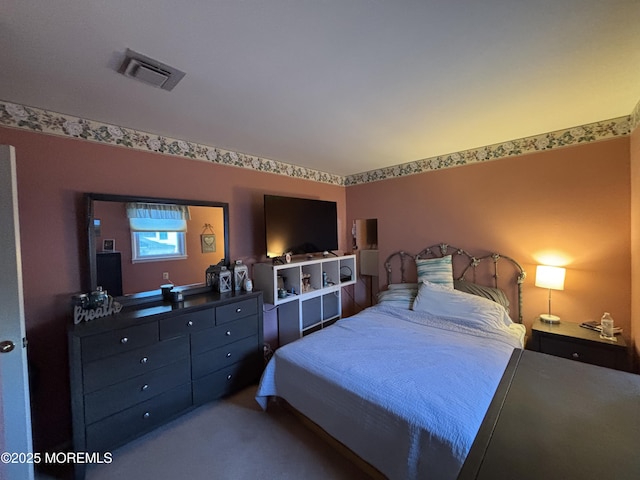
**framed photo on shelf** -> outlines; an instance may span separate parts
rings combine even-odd
[[[105,252],[111,252],[115,251],[115,239],[104,239],[103,242],[102,250]]]

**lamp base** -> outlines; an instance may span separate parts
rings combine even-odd
[[[539,315],[541,321],[546,323],[555,324],[560,323],[560,317],[556,316],[557,315],[545,314],[540,314],[540,317]]]

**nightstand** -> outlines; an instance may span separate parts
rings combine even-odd
[[[599,333],[582,327],[578,324],[564,321],[557,324],[551,324],[543,322],[538,318],[532,324],[532,337],[528,348],[539,352],[582,362],[620,370],[628,370],[628,352],[626,340],[620,335],[616,335],[617,342],[601,339]]]

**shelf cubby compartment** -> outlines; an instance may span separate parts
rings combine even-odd
[[[302,314],[301,318],[302,322],[302,331],[317,324],[321,323],[322,319],[322,301],[321,297],[314,297],[307,300],[302,301]]]
[[[302,293],[309,293],[312,291],[321,289],[323,286],[321,269],[321,265],[316,263],[309,263],[301,266],[302,276],[309,275],[309,280],[311,288],[309,292],[305,292],[301,290]]]
[[[341,257],[339,261],[340,277],[340,283],[343,285],[356,283],[356,263],[355,256],[350,256],[348,257]],[[350,279],[342,281],[342,278],[346,276]]]
[[[341,299],[337,291],[324,294],[322,297],[322,321],[325,322],[332,319],[339,318],[341,314],[340,310],[341,306]]]
[[[300,269],[296,267],[288,268],[279,269],[276,278],[276,297],[277,295],[277,289],[281,279],[284,290],[295,294],[300,293],[302,283],[301,278],[301,274]]]

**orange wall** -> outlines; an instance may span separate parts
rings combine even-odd
[[[565,290],[552,293],[552,310],[564,320],[572,323],[598,318],[608,310],[629,337],[631,322],[630,221],[629,138],[616,139],[467,166],[436,171],[347,188],[348,221],[364,218],[377,218],[380,256],[380,284],[386,281],[382,264],[387,255],[398,249],[417,254],[424,247],[443,242],[477,253],[496,251],[516,259],[528,273],[523,290],[523,321],[528,327],[537,315],[547,309],[548,291],[534,287],[536,254],[549,250],[560,252],[568,259]]]
[[[0,128],[0,144],[14,145],[16,149],[20,224],[26,323],[32,384],[34,443],[35,452],[56,447],[70,439],[70,405],[67,358],[66,328],[71,323],[70,296],[84,289],[83,281],[87,267],[86,238],[82,218],[84,207],[82,193],[87,192],[218,201],[230,203],[230,258],[252,263],[263,259],[264,246],[262,197],[264,192],[337,201],[338,206],[340,250],[347,245],[345,189],[341,187],[238,168],[151,153],[14,129]]]
[[[633,340],[635,344],[635,349],[636,371],[640,372],[640,258],[640,126],[632,132],[630,140],[631,184],[631,250],[632,272],[632,304],[631,308],[632,318],[632,328]]]

